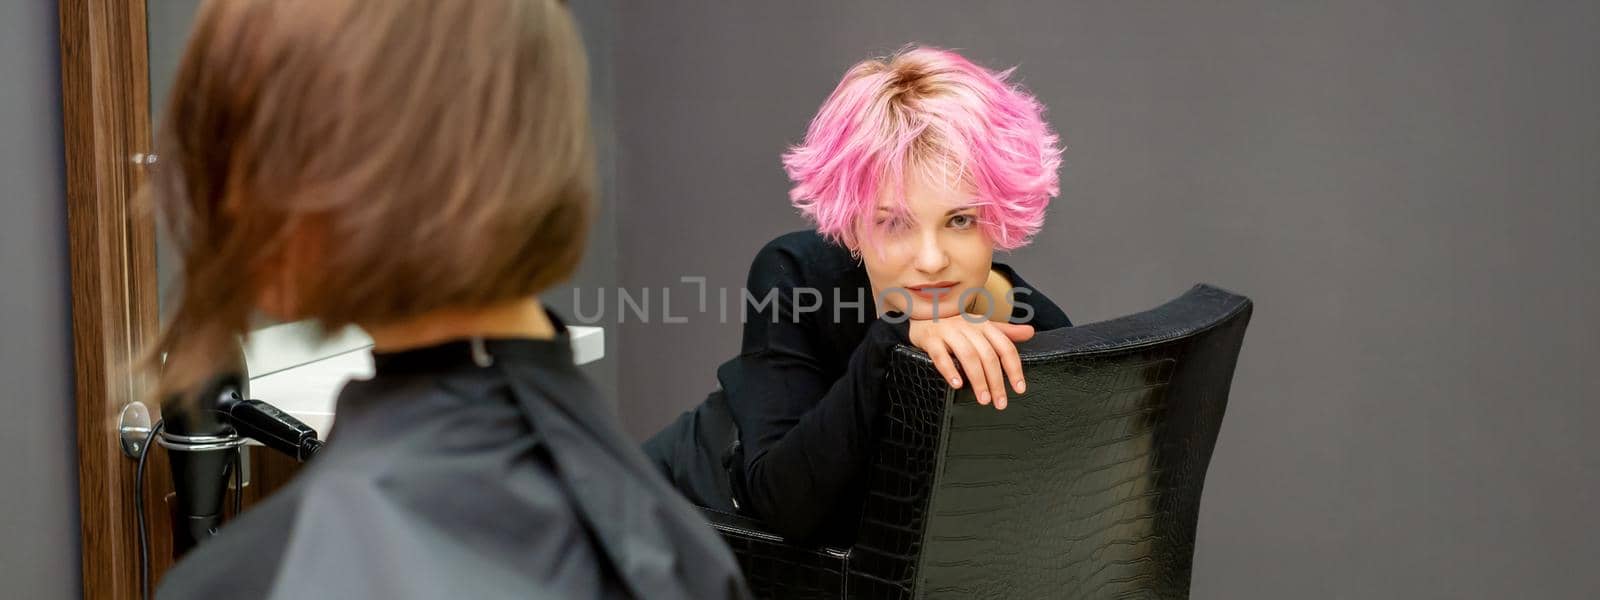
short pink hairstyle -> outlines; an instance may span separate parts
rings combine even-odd
[[[1010,250],[1026,245],[1042,226],[1048,202],[1059,193],[1058,170],[1062,159],[1057,137],[1043,119],[1043,105],[1025,90],[1006,82],[1014,68],[996,74],[949,50],[910,46],[888,58],[863,61],[850,69],[810,123],[804,141],[786,151],[782,162],[793,184],[789,198],[826,239],[851,247],[859,247],[855,226],[874,215],[880,194],[888,194],[903,207],[906,175],[929,176],[939,171],[973,190],[979,210],[979,224],[999,249]]]

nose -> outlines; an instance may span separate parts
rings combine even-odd
[[[949,265],[949,257],[939,242],[939,235],[935,232],[925,232],[920,238],[914,265],[920,272],[932,276],[939,274]]]

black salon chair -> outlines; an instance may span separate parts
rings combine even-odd
[[[1201,492],[1226,405],[1234,369],[1252,309],[1251,300],[1208,285],[1200,285],[1158,308],[1118,319],[1045,332],[1021,346],[1029,392],[1012,399],[1004,412],[976,404],[969,387],[952,391],[923,352],[901,345],[892,357],[887,413],[855,544],[845,549],[788,544],[749,518],[708,510],[708,517],[734,551],[753,591],[761,598],[790,599],[833,598],[888,599],[911,598],[1187,598]]]

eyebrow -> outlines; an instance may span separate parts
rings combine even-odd
[[[949,210],[944,215],[949,216],[967,210],[975,209],[980,206],[976,204],[969,204],[956,207]],[[879,205],[876,209],[880,212],[897,212],[894,207],[892,207],[885,205]]]

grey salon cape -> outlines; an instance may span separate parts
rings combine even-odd
[[[157,595],[160,599],[363,599],[632,598],[709,600],[748,597],[732,556],[707,523],[666,483],[601,405],[601,396],[574,365],[569,339],[558,319],[558,336],[553,340],[487,339],[478,353],[467,341],[374,356],[375,377],[347,384],[337,402],[338,421],[326,446],[291,483],[202,543],[161,580]]]

